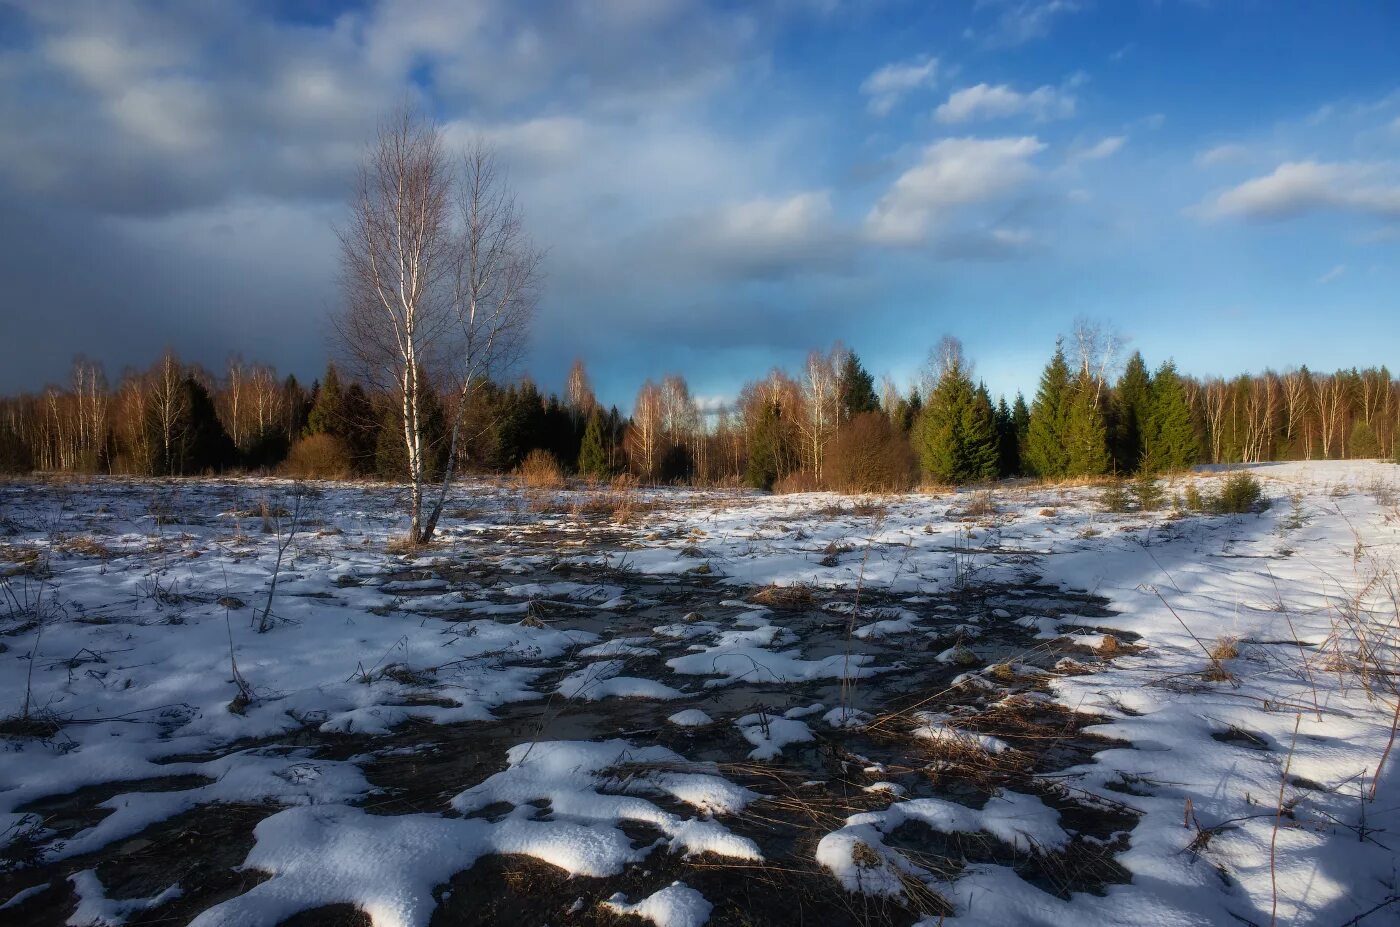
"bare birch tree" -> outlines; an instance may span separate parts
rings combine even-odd
[[[639,390],[627,439],[628,453],[633,465],[646,480],[654,479],[658,464],[659,446],[665,424],[662,391],[653,381],[647,380]]]
[[[406,452],[410,500],[410,542],[423,545],[432,539],[454,478],[468,410],[482,382],[518,357],[534,310],[540,257],[524,234],[521,215],[489,149],[476,143],[455,161],[445,152],[439,128],[409,109],[398,111],[381,128],[359,176],[349,222],[340,232],[347,303],[338,325],[341,338],[371,384],[391,392],[399,415]],[[450,399],[446,461],[436,487],[430,486],[427,400],[435,381]]]
[[[847,352],[838,343],[827,355],[815,350],[809,352],[804,370],[802,388],[804,403],[798,425],[804,440],[805,452],[813,477],[818,481],[822,480],[825,448],[839,424],[841,412],[839,371]]]

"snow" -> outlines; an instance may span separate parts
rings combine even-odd
[[[440,886],[487,854],[522,853],[583,877],[630,873],[658,851],[757,862],[764,851],[724,821],[765,796],[648,739],[706,745],[726,738],[755,761],[798,764],[817,735],[837,741],[888,708],[864,702],[831,708],[839,681],[883,677],[906,683],[899,651],[926,647],[986,706],[1010,689],[999,664],[1038,696],[1099,717],[1087,732],[1105,738],[1067,768],[1025,777],[974,808],[908,788],[900,767],[929,764],[917,741],[959,743],[997,756],[1016,740],[973,731],[956,711],[906,710],[900,731],[914,738],[903,761],[863,758],[862,809],[818,835],[818,862],[849,890],[896,896],[914,878],[953,906],[947,924],[1269,923],[1346,923],[1394,895],[1400,806],[1400,753],[1377,770],[1390,738],[1397,694],[1385,676],[1363,686],[1354,666],[1362,635],[1390,661],[1400,517],[1383,490],[1400,488],[1395,466],[1354,460],[1254,467],[1273,505],[1260,515],[1104,514],[1095,487],[999,486],[994,519],[958,520],[956,496],[914,494],[886,499],[879,519],[828,513],[838,497],[656,490],[659,507],[604,546],[578,553],[509,540],[483,547],[475,534],[512,501],[487,483],[463,488],[489,514],[448,526],[444,546],[413,559],[386,555],[383,543],[403,528],[384,487],[318,486],[311,507],[325,530],[300,536],[280,575],[270,630],[257,631],[275,561],[275,540],[229,514],[291,489],[278,481],[101,482],[71,488],[75,506],[39,484],[0,484],[0,510],[15,533],[0,542],[41,550],[49,578],[0,560],[16,595],[45,591],[40,624],[0,616],[0,704],[13,713],[28,695],[36,715],[61,721],[57,736],[0,738],[0,834],[28,833],[43,864],[76,865],[173,816],[226,802],[269,805],[244,865],[270,877],[198,915],[200,926],[272,923],[322,904],[356,904],[380,927],[427,924]],[[371,814],[362,807],[375,793],[362,768],[378,739],[413,726],[486,724],[528,705],[572,712],[656,712],[597,741],[530,738],[532,727],[490,744],[486,779],[451,783],[441,813]],[[982,836],[1016,853],[1051,856],[1090,838],[1050,805],[1108,802],[1134,820],[1112,858],[1132,880],[1059,898],[998,863],[973,862],[940,876],[888,838],[902,823]],[[1026,599],[1024,609],[948,604],[970,569],[978,582],[1046,585],[1103,596],[1113,615],[1085,618]],[[859,601],[814,603],[811,612],[883,657],[813,648],[792,613],[747,602],[754,587],[806,584],[817,602],[869,589]],[[665,583],[706,561],[727,598],[679,621],[624,574]],[[111,899],[91,868],[72,873],[75,923],[116,923],[167,903],[176,886],[144,899]],[[99,783],[119,783],[95,825],[58,835],[21,807]],[[659,923],[703,923],[710,903],[681,884],[610,908]],[[1071,650],[1050,674],[996,643],[1006,627]],[[297,743],[331,735],[362,738],[366,755],[325,754]],[[1239,653],[1208,678],[1206,649],[1235,638]],[[63,538],[90,532],[111,555],[74,553]],[[605,584],[551,579],[566,576],[607,565]],[[143,780],[193,777],[166,791],[144,791]],[[1138,645],[1108,658],[1104,634]],[[37,893],[19,892],[5,906],[40,905]],[[1171,480],[1167,496],[1214,475]],[[657,837],[639,842],[623,828],[643,824]],[[832,545],[848,550],[832,567],[823,552]],[[529,617],[546,601],[549,627]],[[686,697],[689,708],[647,704]],[[1281,785],[1288,814],[1275,815]]]
[[[1058,814],[1034,796],[1005,792],[990,799],[981,811],[943,800],[925,798],[894,802],[885,811],[862,813],[848,817],[843,827],[823,837],[817,848],[816,861],[830,871],[847,890],[879,895],[900,895],[905,892],[900,875],[929,875],[906,857],[884,846],[883,837],[907,822],[918,822],[944,833],[985,833],[1020,851],[1038,851],[1063,847],[1068,837],[1058,824]]]
[[[810,742],[814,739],[811,729],[805,722],[791,718],[760,713],[755,713],[740,717],[734,723],[742,735],[755,748],[748,754],[749,758],[757,760],[771,760],[777,758],[788,745]]]
[[[622,894],[616,894],[602,904],[606,908],[620,915],[631,915],[649,920],[659,927],[702,927],[708,920],[713,907],[700,893],[681,882],[677,881],[634,904],[628,904]]]
[[[713,723],[713,719],[705,711],[698,709],[688,709],[674,713],[666,719],[670,723],[682,727],[696,727],[705,726]]]
[[[79,900],[76,908],[66,923],[72,927],[120,927],[131,914],[155,908],[181,896],[182,892],[178,884],[173,884],[155,895],[144,898],[114,899],[107,897],[105,890],[95,871],[89,869],[78,871],[69,877]]]

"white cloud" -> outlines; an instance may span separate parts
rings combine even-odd
[[[1055,20],[1060,17],[1083,10],[1083,4],[1074,0],[999,0],[978,0],[976,8],[994,7],[1001,9],[994,27],[987,39],[987,43],[994,46],[1013,46],[1043,38],[1048,35]]]
[[[1317,283],[1321,285],[1326,285],[1335,281],[1341,277],[1347,270],[1346,265],[1342,264],[1338,264],[1322,275],[1317,279]]]
[[[1234,143],[1227,143],[1214,146],[1199,153],[1195,159],[1195,163],[1200,167],[1206,168],[1242,162],[1248,159],[1250,154],[1249,150],[1245,145]]]
[[[1209,219],[1237,219],[1264,221],[1292,218],[1311,212],[1331,210],[1394,218],[1400,216],[1400,183],[1393,166],[1375,163],[1302,161],[1281,163],[1271,174],[1249,180],[1225,191],[1194,208],[1197,214]]]
[[[1111,157],[1121,150],[1127,140],[1126,136],[1109,136],[1090,146],[1076,152],[1073,157],[1075,161],[1086,161],[1101,160]]]
[[[1047,85],[1026,93],[1021,93],[1004,84],[992,85],[982,83],[955,91],[935,112],[935,119],[946,124],[964,123],[973,121],[999,119],[1025,115],[1039,121],[1069,117],[1074,114],[1076,101],[1073,95],[1064,90]]]
[[[814,190],[783,197],[759,197],[727,204],[716,210],[691,217],[678,224],[673,251],[685,264],[696,265],[709,276],[752,278],[774,278],[798,271],[822,271],[847,267],[851,258],[850,235],[836,224],[828,190]]]
[[[920,89],[932,87],[936,83],[938,71],[938,60],[927,56],[921,56],[908,62],[887,64],[869,75],[861,84],[860,92],[870,98],[866,107],[873,114],[879,116],[887,115],[906,93]]]
[[[985,139],[975,138],[944,139],[925,148],[921,161],[900,176],[866,217],[866,233],[871,239],[886,244],[907,245],[922,242],[933,224],[941,221],[955,208],[1000,198],[1014,191],[1036,176],[1037,170],[1030,160],[1047,147],[1034,136]]]

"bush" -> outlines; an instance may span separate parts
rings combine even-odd
[[[1232,474],[1223,481],[1219,494],[1212,498],[1210,507],[1216,514],[1236,514],[1258,511],[1267,505],[1260,482],[1249,471],[1241,471]]]
[[[1154,477],[1149,474],[1142,474],[1134,483],[1130,490],[1136,500],[1139,511],[1155,511],[1161,508],[1165,499],[1165,494]]]
[[[812,474],[805,470],[797,470],[779,478],[772,484],[771,491],[775,494],[784,494],[810,492],[818,491],[822,488]]]
[[[1115,480],[1106,487],[1100,497],[1100,502],[1105,512],[1112,513],[1123,513],[1129,511],[1130,497],[1122,482]]]
[[[352,471],[348,446],[339,438],[327,433],[320,433],[299,440],[294,444],[282,469],[286,475],[306,479],[344,479],[349,477]]]
[[[559,489],[565,485],[564,473],[557,459],[548,451],[537,448],[528,453],[517,469],[517,473],[526,487],[540,489]]]
[[[1184,503],[1187,510],[1194,512],[1198,512],[1203,511],[1206,507],[1206,501],[1195,483],[1191,482],[1186,487],[1184,491]]]
[[[850,493],[907,491],[916,484],[918,469],[913,450],[905,436],[894,428],[887,416],[877,412],[867,412],[855,416],[843,424],[827,448],[825,468],[828,487],[836,491]]]

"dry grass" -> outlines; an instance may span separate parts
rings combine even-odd
[[[409,535],[401,535],[389,538],[385,544],[385,552],[390,555],[397,556],[413,556],[419,554],[425,549],[425,545],[420,544]]]
[[[524,487],[532,489],[562,489],[565,484],[565,476],[559,461],[549,452],[538,448],[529,452],[516,470],[516,474]]]
[[[796,583],[785,586],[775,584],[766,587],[753,595],[750,600],[755,603],[773,608],[786,609],[802,609],[812,607],[814,600],[812,590],[804,584]]]
[[[1221,635],[1210,650],[1210,658],[1217,663],[1225,660],[1234,659],[1239,656],[1238,641],[1236,637],[1228,635]]]
[[[642,513],[652,511],[659,507],[659,502],[642,497],[636,477],[629,474],[623,474],[613,478],[610,483],[595,485],[577,495],[570,505],[571,514],[577,518],[585,516],[605,517],[622,524],[628,523]]]
[[[966,502],[960,507],[959,514],[965,517],[974,518],[992,516],[999,512],[994,493],[990,490],[980,490],[972,493]]]
[[[114,555],[112,550],[92,537],[84,534],[66,539],[58,545],[63,552],[107,559]]]

